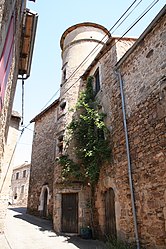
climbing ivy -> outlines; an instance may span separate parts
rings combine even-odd
[[[68,155],[61,156],[59,161],[62,166],[62,176],[66,179],[72,176],[76,178],[85,182],[86,180],[92,184],[96,183],[98,180],[100,170],[102,163],[110,158],[111,152],[108,140],[104,138],[104,134],[108,135],[108,131],[105,125],[104,120],[105,114],[101,112],[97,109],[97,103],[94,96],[93,89],[92,85],[93,77],[88,77],[87,83],[85,91],[81,92],[80,96],[76,105],[76,114],[72,121],[67,128],[70,135],[70,139],[69,144],[73,138],[75,143],[74,152],[79,163],[75,163],[74,161],[70,159]]]

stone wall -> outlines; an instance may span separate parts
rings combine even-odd
[[[0,232],[3,232],[3,225],[4,219],[6,212],[6,206],[8,201],[5,196],[7,192],[3,193],[2,184],[4,181],[3,175],[4,177],[6,170],[6,168],[4,173],[2,169],[5,165],[5,146],[7,142],[7,139],[9,128],[11,118],[12,108],[14,97],[16,87],[18,71],[19,54],[20,48],[20,40],[22,24],[23,10],[27,1],[21,1],[17,0],[15,1],[1,1],[0,6],[0,57],[1,57],[5,41],[10,19],[13,14],[14,16],[14,26],[15,30],[14,37],[14,45],[13,56],[7,83],[2,111],[1,110],[0,117],[0,174],[1,182],[0,205],[1,209],[0,220],[1,218],[0,225]],[[9,181],[5,182],[5,186],[9,186]],[[8,179],[10,179],[11,175],[10,173],[10,178],[8,174]],[[13,144],[10,145],[13,146]]]
[[[119,66],[123,80],[125,97],[128,129],[132,167],[138,223],[138,229],[141,242],[148,248],[166,248],[166,240],[165,217],[164,210],[166,206],[165,198],[166,180],[166,143],[165,136],[166,114],[166,65],[164,59],[166,56],[166,46],[165,33],[166,19],[164,14],[152,29],[145,36],[133,51]]]
[[[11,184],[11,179],[13,166],[14,160],[14,152],[18,136],[18,132],[20,120],[20,117],[17,112],[13,112],[11,117],[8,135],[7,141],[5,145],[4,152],[4,157],[2,162],[0,182],[0,232],[3,232],[4,221],[9,200],[9,188]]]
[[[106,114],[105,122],[110,133],[110,146],[112,149],[112,153],[110,161],[110,164],[103,165],[101,169],[99,182],[96,188],[95,200],[95,208],[94,215],[95,227],[94,229],[97,237],[104,237],[106,228],[105,205],[105,192],[110,188],[114,189],[115,197],[116,227],[118,236],[124,237],[126,235],[134,236],[133,234],[132,215],[130,203],[129,204],[130,193],[128,181],[127,165],[127,161],[125,147],[125,138],[123,128],[123,124],[120,95],[119,84],[116,79],[114,68],[119,58],[132,46],[136,39],[128,38],[123,38],[118,43],[118,38],[112,38],[109,42],[107,46],[107,52],[103,47],[103,55],[94,66],[92,66],[88,75],[94,75],[97,68],[99,68],[101,89],[98,93],[96,97],[97,100],[102,107],[102,111]]]
[[[114,203],[115,207],[117,236],[125,239],[131,241],[135,240],[133,216],[128,171],[128,165],[125,140],[125,134],[123,125],[122,106],[120,93],[119,80],[114,71],[118,68],[121,73],[123,81],[126,107],[128,134],[129,132],[129,143],[136,210],[139,239],[141,243],[145,248],[156,249],[164,249],[166,245],[166,232],[165,227],[166,207],[165,196],[166,180],[165,169],[166,165],[165,150],[165,122],[166,114],[165,110],[166,96],[165,88],[166,72],[165,63],[164,59],[166,54],[165,38],[165,16],[160,14],[149,28],[117,64],[115,68],[116,61],[123,50],[122,46],[118,43],[107,52],[91,69],[89,75],[93,75],[98,66],[100,70],[101,89],[97,96],[103,110],[107,115],[105,122],[110,131],[110,144],[112,148],[112,159],[109,164],[103,165],[101,169],[99,182],[96,189],[95,202],[96,207],[95,214],[95,221],[97,234],[105,236],[106,225],[105,194],[108,189],[113,189],[115,196]]]
[[[56,142],[54,134],[56,130],[57,114],[58,102],[54,102],[56,103],[42,113],[37,116],[33,121],[35,123],[33,143],[32,147],[31,168],[30,176],[29,193],[28,204],[27,208],[29,213],[38,215],[42,215],[43,208],[43,192],[46,188],[49,193],[48,195],[47,216],[52,216],[53,208],[53,174],[54,170],[55,158]]]

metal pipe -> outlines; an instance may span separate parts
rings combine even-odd
[[[134,192],[132,177],[131,166],[130,151],[129,147],[128,132],[126,118],[125,101],[124,97],[123,82],[122,77],[119,71],[117,71],[116,69],[115,74],[118,75],[120,86],[121,99],[122,103],[123,121],[125,134],[126,148],[127,153],[128,167],[128,173],[131,196],[131,199],[133,215],[134,225],[135,237],[137,248],[138,249],[140,249],[140,244],[138,234],[138,229],[136,213],[135,201]]]

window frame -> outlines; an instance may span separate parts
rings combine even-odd
[[[26,176],[26,170],[23,170],[23,178],[27,177]]]
[[[17,172],[16,175],[16,180],[20,179],[19,178],[19,172]]]

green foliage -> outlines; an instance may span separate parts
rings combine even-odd
[[[83,181],[84,177],[84,175],[81,169],[81,165],[74,162],[73,160],[69,159],[68,155],[64,155],[59,158],[59,162],[62,166],[62,177],[64,180],[68,180],[74,177],[75,178],[78,180],[79,180]]]
[[[62,173],[64,177],[68,177],[70,174],[76,177],[80,176],[83,180],[87,179],[91,183],[96,183],[98,180],[100,170],[102,163],[110,158],[111,152],[108,140],[104,138],[104,134],[108,134],[108,131],[105,125],[104,120],[105,114],[97,110],[97,104],[93,93],[92,82],[93,78],[89,76],[87,83],[86,90],[80,94],[80,96],[76,105],[76,116],[68,126],[68,130],[70,135],[70,139],[74,139],[76,147],[75,148],[75,154],[79,162],[79,165],[75,163],[67,156],[60,159],[60,162],[63,167]],[[65,158],[65,163],[63,162]]]

